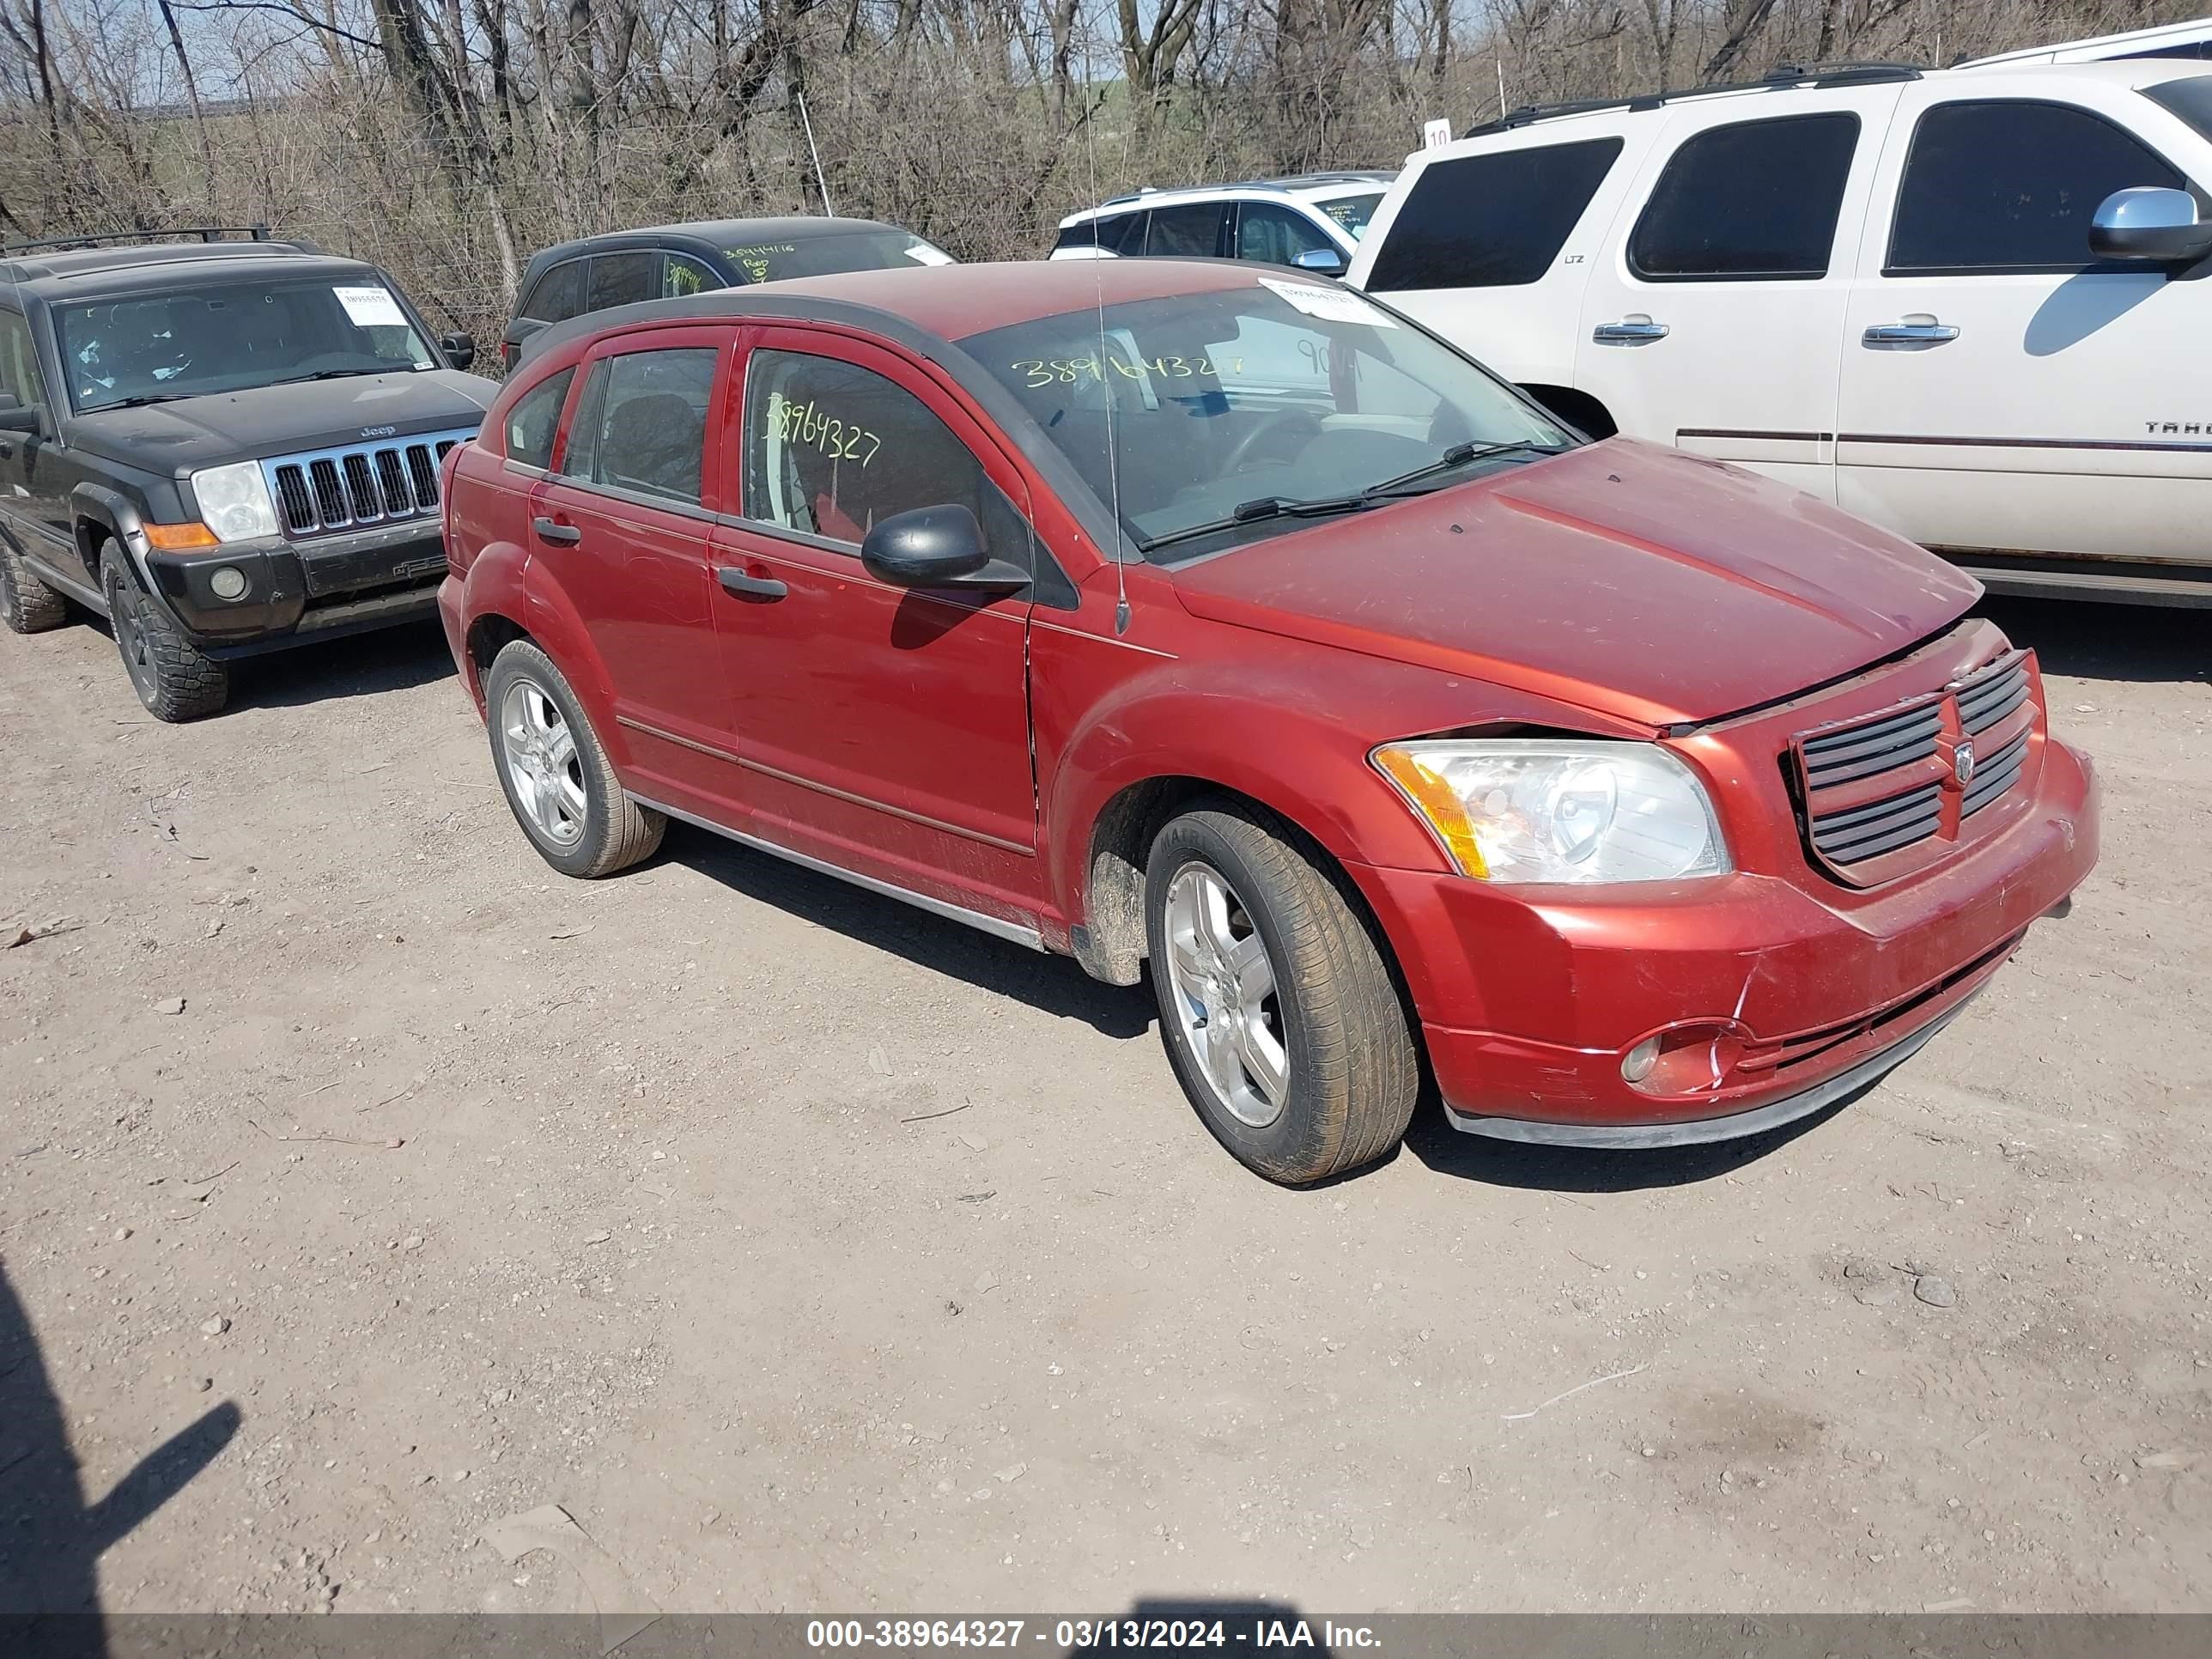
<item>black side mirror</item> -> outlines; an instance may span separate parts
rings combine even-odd
[[[1018,586],[1027,584],[1027,575],[1011,563],[989,558],[975,515],[965,505],[948,504],[910,510],[882,520],[865,536],[860,553],[863,568],[878,580],[905,588],[953,586]]]
[[[2132,187],[2115,192],[2100,204],[2093,216],[2088,239],[2091,252],[2100,258],[2172,264],[2191,263],[2212,252],[2212,225],[2200,222],[2196,199],[2188,191],[2160,187]]]
[[[465,331],[456,331],[441,337],[440,344],[453,368],[465,370],[474,362],[477,349],[472,335]]]

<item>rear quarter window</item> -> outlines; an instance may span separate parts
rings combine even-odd
[[[1624,148],[1620,138],[1610,137],[1470,155],[1431,164],[1417,178],[1380,247],[1364,286],[1378,293],[1528,285],[1543,278]]]
[[[506,458],[529,465],[542,468],[549,466],[561,413],[575,371],[573,367],[558,371],[526,392],[510,406],[501,428]]]

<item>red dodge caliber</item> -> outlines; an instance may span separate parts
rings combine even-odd
[[[1765,1130],[1844,1099],[1929,1042],[2093,866],[2098,817],[2088,763],[2050,734],[2036,659],[1966,612],[1979,591],[1970,577],[1820,501],[1716,462],[1620,439],[1591,444],[1407,319],[1332,283],[1243,264],[1127,260],[862,272],[623,307],[551,328],[448,468],[443,618],[517,821],[556,869],[598,878],[647,856],[673,816],[1134,985],[1150,965],[1169,1061],[1206,1124],[1239,1159],[1273,1180],[1310,1182],[1386,1155],[1403,1135],[1427,1069],[1458,1128],[1512,1139],[1622,1148],[1677,1145]]]

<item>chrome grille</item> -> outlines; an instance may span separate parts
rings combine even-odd
[[[1899,865],[1874,862],[1927,842],[1934,852],[1957,840],[1966,819],[2001,799],[2024,774],[2037,715],[2033,666],[2027,653],[2014,651],[1946,688],[1863,719],[1800,733],[1791,744],[1803,827],[1810,852],[1843,879],[1861,883],[1899,872]],[[1870,878],[1856,872],[1871,865]]]
[[[299,538],[433,515],[439,508],[438,470],[447,453],[473,434],[473,429],[398,438],[389,442],[283,457],[261,463],[286,535]]]

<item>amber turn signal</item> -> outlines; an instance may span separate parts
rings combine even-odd
[[[214,548],[222,544],[216,534],[204,523],[194,521],[177,525],[149,524],[143,527],[149,545],[158,550],[171,551]]]

